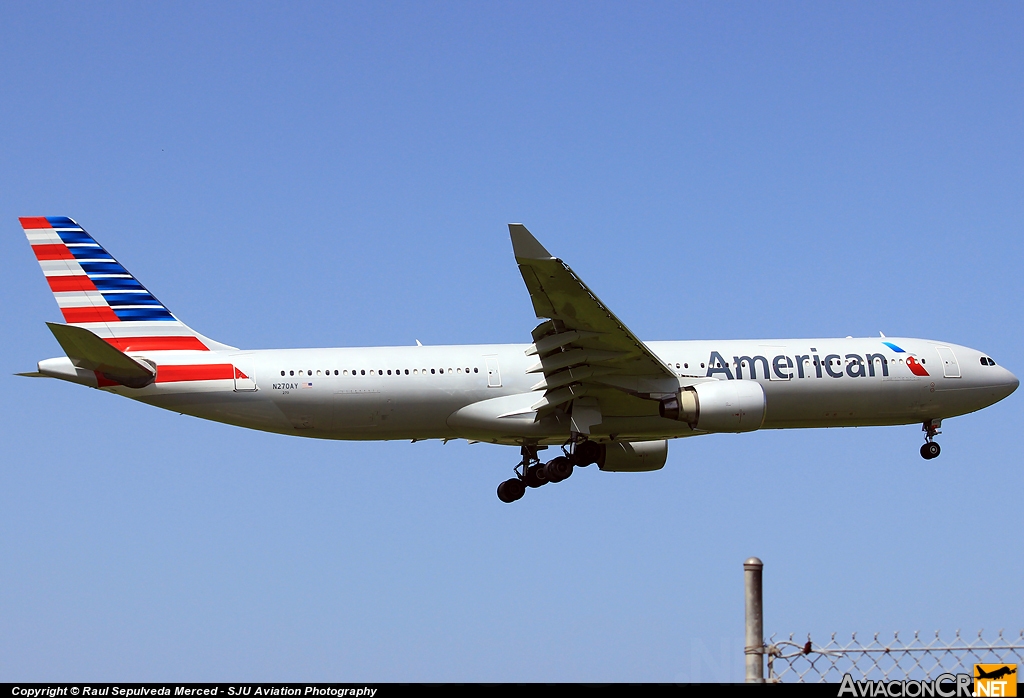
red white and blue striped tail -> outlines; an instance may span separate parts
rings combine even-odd
[[[207,351],[233,348],[204,337],[181,322],[125,268],[121,265],[79,225],[68,217],[23,217],[19,220],[67,324],[84,327],[125,353],[173,350],[190,350]]]

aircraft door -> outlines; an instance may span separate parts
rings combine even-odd
[[[951,348],[941,346],[936,348],[943,367],[943,375],[947,378],[961,378],[961,372],[956,358]]]
[[[232,356],[234,379],[234,388],[235,392],[254,392],[259,389],[256,384],[254,366],[254,362],[251,356]]]
[[[335,431],[358,430],[375,426],[380,419],[382,406],[382,395],[379,387],[369,387],[335,390],[333,396],[333,427]]]
[[[767,373],[770,381],[789,381],[792,377],[796,375],[796,368],[793,359],[785,355],[788,348],[786,346],[764,345],[760,345],[761,354],[765,356],[768,363]]]
[[[488,387],[501,387],[502,383],[501,382],[498,360],[496,356],[488,356],[490,357],[485,357],[488,381]]]

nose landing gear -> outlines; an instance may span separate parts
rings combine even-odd
[[[933,419],[923,423],[922,431],[925,431],[925,441],[920,450],[921,456],[927,460],[934,459],[939,455],[941,450],[939,444],[933,441],[933,438],[940,433],[939,429],[941,425],[941,419]]]

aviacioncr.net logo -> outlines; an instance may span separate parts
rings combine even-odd
[[[857,698],[971,698],[973,694],[971,689],[972,677],[968,674],[955,674],[945,673],[931,681],[923,680],[912,680],[874,681],[868,680],[854,681],[850,675],[845,673],[837,697],[849,696]]]
[[[988,697],[992,696],[1005,697],[1017,696],[1017,664],[974,664],[974,670],[975,690],[973,695],[977,697]]]

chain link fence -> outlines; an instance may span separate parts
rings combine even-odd
[[[868,641],[860,640],[855,632],[848,640],[839,640],[833,632],[825,644],[817,644],[809,637],[803,644],[790,635],[788,639],[778,640],[773,635],[765,644],[763,652],[767,659],[768,675],[765,680],[772,682],[817,682],[840,683],[845,673],[857,680],[893,680],[914,679],[933,680],[943,673],[964,673],[973,675],[974,663],[1024,665],[1024,630],[1007,638],[1002,629],[991,639],[986,639],[982,630],[974,636],[963,636],[958,629],[951,640],[943,639],[937,630],[933,636],[914,632],[912,637],[901,638],[898,631],[889,639],[881,639],[877,632]]]
[[[809,635],[804,643],[796,640],[792,634],[781,640],[774,635],[764,642],[762,583],[763,562],[753,556],[744,562],[746,619],[745,638],[746,681],[751,682],[808,682],[841,683],[845,674],[861,681],[925,680],[933,681],[943,674],[974,674],[974,664],[1009,664],[1024,665],[1024,629],[1008,636],[1000,629],[994,638],[986,639],[982,630],[975,636],[965,636],[957,629],[952,639],[944,639],[938,630],[931,636],[915,631],[912,637],[901,637],[899,631],[884,641],[877,632],[868,641],[860,640],[855,632],[846,640],[839,640],[834,632],[824,645],[815,643]],[[764,672],[767,658],[767,677]]]

